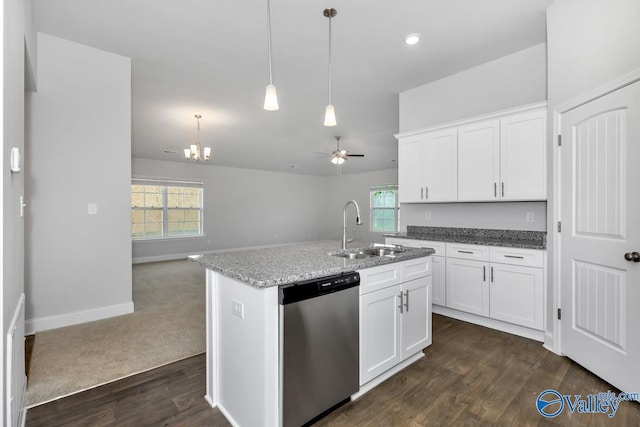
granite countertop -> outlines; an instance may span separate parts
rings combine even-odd
[[[292,245],[257,249],[224,252],[191,256],[190,259],[210,269],[258,288],[276,286],[372,267],[379,265],[402,261],[431,255],[434,251],[430,249],[406,248],[403,252],[390,256],[375,257],[362,259],[348,259],[330,255],[345,252],[355,252],[359,249],[372,246],[356,246],[343,251],[340,247],[340,241],[320,241]]]
[[[546,249],[546,232],[540,231],[505,230],[443,227],[407,226],[407,233],[396,233],[386,234],[384,236],[409,239],[482,245],[493,246],[500,246],[517,248],[540,249]]]

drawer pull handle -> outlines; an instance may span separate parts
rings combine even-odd
[[[406,290],[405,293],[405,307],[407,313],[409,310],[409,290]]]
[[[486,266],[483,266],[483,282],[486,282]]]
[[[490,280],[491,283],[495,282],[494,281],[494,267],[491,267]]]
[[[504,255],[505,258],[511,258],[520,259],[524,259],[524,257],[522,256],[508,255]]]
[[[468,254],[472,254],[475,252],[471,251],[467,251],[459,250],[456,252],[461,253]]]
[[[400,305],[398,307],[400,310],[401,315],[403,312],[403,295],[402,290],[398,296],[399,299],[400,297]]]

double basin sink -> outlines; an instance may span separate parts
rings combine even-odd
[[[383,247],[376,247],[372,248],[359,249],[352,252],[343,252],[331,254],[333,256],[340,257],[348,259],[363,259],[377,257],[384,257],[382,256],[392,257],[398,253],[404,252],[404,249],[397,248]]]

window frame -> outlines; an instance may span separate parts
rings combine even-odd
[[[133,230],[131,230],[131,238],[133,242],[184,239],[189,239],[205,237],[204,228],[204,188],[203,181],[191,181],[170,179],[154,178],[132,178],[131,182],[131,186],[137,185],[146,186],[157,186],[162,188],[162,207],[154,208],[138,207],[130,206],[131,214],[135,210],[144,212],[148,210],[157,210],[162,212],[162,220],[161,235],[157,236],[143,236],[137,237],[133,236]],[[199,234],[177,234],[169,235],[169,212],[176,210],[194,210],[197,208],[184,208],[182,207],[172,208],[168,206],[169,187],[198,188],[199,206]]]
[[[370,214],[370,224],[369,231],[373,233],[393,233],[398,232],[399,228],[400,214],[400,210],[398,194],[398,185],[378,185],[374,186],[371,186],[369,190]],[[384,211],[393,210],[394,214],[394,230],[378,230],[374,229],[374,222],[375,224],[374,215],[376,210],[382,210]],[[374,193],[380,191],[394,191],[395,201],[395,207],[374,207]]]

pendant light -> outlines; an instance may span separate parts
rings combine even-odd
[[[273,84],[272,73],[272,53],[271,30],[271,21],[270,4],[270,0],[267,0],[267,13],[268,35],[268,48],[269,70],[269,83],[266,87],[264,105],[264,109],[270,111],[275,111],[279,109],[277,97],[276,88]]]
[[[184,153],[185,159],[193,160],[197,162],[201,160],[209,161],[211,154],[211,147],[204,147],[204,150],[202,151],[199,138],[200,132],[200,120],[202,116],[197,114],[193,117],[195,117],[197,121],[197,130],[196,143],[190,145],[190,148],[185,148]]]
[[[325,110],[324,126],[335,126],[337,125],[334,106],[332,103],[331,94],[332,96],[332,65],[331,42],[331,24],[332,18],[337,15],[337,10],[333,8],[323,10],[323,15],[329,19],[329,39],[328,72],[328,104]]]

